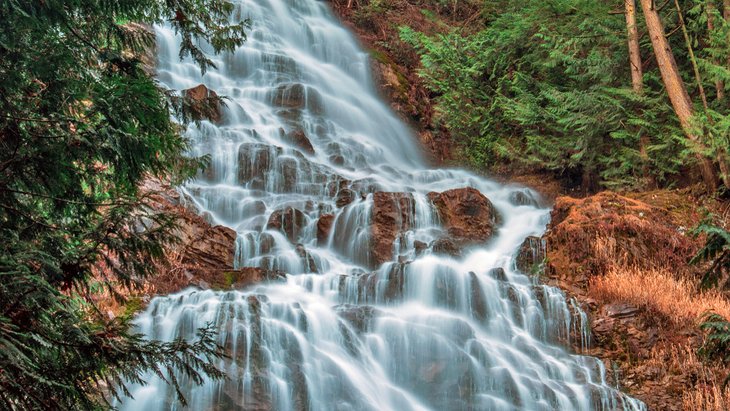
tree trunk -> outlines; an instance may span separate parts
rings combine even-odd
[[[640,96],[643,92],[643,73],[638,30],[636,23],[636,5],[635,0],[625,0],[625,14],[627,29],[627,35],[629,58],[632,86],[633,91]],[[650,144],[650,137],[642,132],[639,141],[639,150],[642,163],[642,174],[646,185],[651,188],[656,188],[656,182],[650,172],[650,161],[646,147]]]
[[[635,0],[625,0],[625,16],[627,25],[628,39],[628,46],[630,61],[630,65],[632,80],[632,86],[635,93],[641,94],[643,90],[643,75],[641,58],[640,53],[639,39],[638,30],[636,25],[635,4]]]
[[[714,12],[716,9],[714,3],[710,1],[706,4],[707,10],[707,25],[709,36],[714,30]],[[716,97],[718,101],[723,100],[724,96],[724,82],[719,79],[715,81],[716,93]],[[725,3],[730,2],[730,0],[725,0]],[[715,61],[714,64],[719,64],[719,62]]]
[[[691,127],[691,119],[694,113],[692,103],[682,80],[670,46],[665,36],[664,29],[658,13],[653,4],[653,0],[640,0],[648,31],[662,79],[668,94],[671,103],[687,138],[692,142],[698,152],[696,155],[699,162],[704,182],[711,191],[717,188],[717,179],[712,161],[700,152],[707,149],[698,136],[693,133]]]
[[[724,0],[723,3],[723,16],[726,23],[726,24],[730,24],[730,0]],[[727,66],[730,67],[730,53],[727,57]],[[727,40],[730,41],[730,39]]]

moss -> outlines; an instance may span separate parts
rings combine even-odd
[[[216,277],[211,283],[211,288],[217,290],[230,290],[234,284],[238,281],[238,273],[234,271],[224,271],[219,274]]]

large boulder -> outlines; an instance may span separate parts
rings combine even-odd
[[[485,242],[491,238],[495,232],[500,219],[496,209],[486,197],[474,188],[460,188],[446,191],[442,193],[429,192],[428,196],[438,213],[442,225],[447,231],[453,242],[458,245],[465,245]]]
[[[183,110],[194,120],[202,120],[207,119],[213,122],[217,123],[221,121],[222,103],[222,99],[213,91],[209,89],[205,85],[201,84],[189,89],[183,90]]]
[[[276,230],[285,235],[290,242],[296,243],[307,224],[307,216],[301,211],[292,207],[287,207],[274,211],[270,216],[267,225],[267,229]]]
[[[370,262],[372,266],[376,267],[386,262],[393,260],[394,254],[393,246],[397,237],[413,226],[415,215],[415,203],[412,195],[408,193],[376,192],[373,196],[373,206],[370,230],[371,237],[370,242]]]

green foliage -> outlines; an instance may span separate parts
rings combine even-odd
[[[154,343],[130,332],[128,316],[111,321],[97,310],[89,297],[92,285],[99,281],[113,295],[123,301],[121,291],[134,288],[160,264],[164,247],[174,241],[169,234],[175,223],[173,217],[155,211],[146,195],[139,194],[138,186],[146,176],[166,176],[180,182],[201,166],[203,160],[184,157],[188,144],[171,118],[176,109],[167,93],[144,71],[139,57],[154,43],[154,35],[140,24],[169,23],[183,38],[180,57],[190,57],[204,70],[213,64],[198,45],[205,40],[215,52],[231,50],[243,42],[246,23],[228,24],[234,6],[226,0],[122,1],[71,0],[15,1],[0,2],[0,234],[0,409],[84,409],[107,408],[100,388],[112,395],[127,395],[123,381],[138,382],[145,372],[155,372],[179,387],[171,372],[175,368],[195,382],[205,375],[220,379],[221,374],[211,363],[222,355],[209,330],[202,330],[196,342]]]
[[[702,288],[715,287],[730,274],[730,232],[720,227],[712,224],[712,218],[707,218],[692,231],[692,236],[706,235],[705,244],[690,261],[691,265],[703,262],[709,262],[710,264],[701,281]]]
[[[578,0],[526,0],[518,2],[486,2],[483,11],[484,29],[475,34],[465,34],[458,28],[443,34],[429,36],[401,27],[401,39],[416,48],[421,57],[422,67],[420,74],[435,97],[439,109],[434,121],[448,128],[461,147],[463,155],[474,167],[495,171],[518,167],[535,170],[547,170],[568,178],[581,178],[584,189],[644,187],[650,182],[671,186],[690,162],[694,148],[688,145],[668,100],[655,65],[646,64],[643,93],[637,94],[631,88],[625,17],[611,12],[619,3]],[[708,45],[698,40],[707,34],[699,27],[703,22],[689,15],[687,24],[692,24],[704,69],[703,80],[724,79],[730,74],[725,61],[730,52],[727,25],[718,14],[716,28]],[[711,107],[712,111],[697,116],[698,127],[711,152],[702,154],[714,157],[719,149],[730,146],[727,104],[719,102]],[[669,37],[686,82],[694,97],[693,76],[683,39],[678,35]],[[668,7],[663,16],[668,32],[676,25],[676,11]],[[653,53],[648,37],[644,35],[641,45],[643,58],[650,64]],[[640,13],[637,17],[640,33],[645,31]],[[686,9],[699,2],[682,1]]]
[[[699,350],[699,354],[707,359],[718,360],[726,364],[730,362],[730,322],[720,315],[715,313],[708,313],[700,326],[701,329],[707,332],[705,343]],[[724,379],[723,388],[730,382],[730,374]]]

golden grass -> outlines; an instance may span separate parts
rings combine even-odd
[[[698,385],[683,394],[682,402],[684,411],[726,411],[730,409],[730,389],[726,388],[723,390],[716,383],[709,386]]]
[[[591,283],[590,292],[592,297],[604,303],[621,302],[630,304],[665,316],[677,324],[696,324],[699,318],[709,311],[713,311],[730,320],[730,302],[718,292],[713,290],[702,292],[697,290],[696,285],[685,279],[677,279],[666,269],[644,269],[621,267],[610,267],[605,275],[593,278]]]
[[[661,370],[656,380],[668,381],[669,375],[694,375],[694,382],[682,392],[682,410],[687,411],[725,411],[730,410],[730,388],[723,389],[721,383],[723,376],[722,372],[708,367],[698,358],[695,348],[689,345],[671,345],[673,346],[653,350],[649,359],[645,365],[645,369]]]

